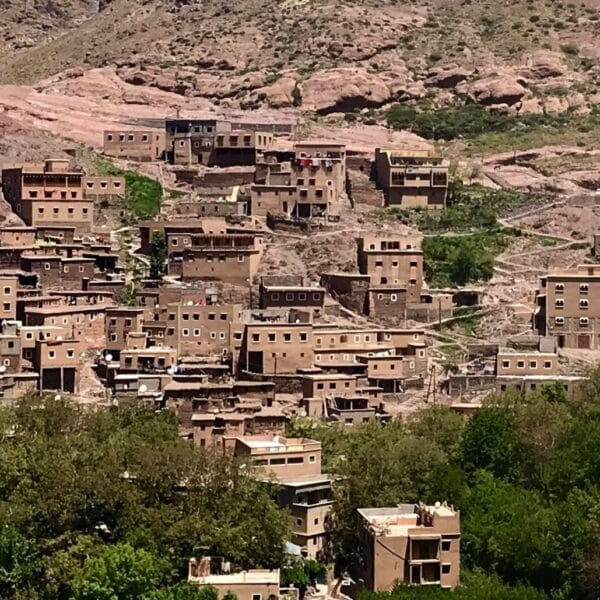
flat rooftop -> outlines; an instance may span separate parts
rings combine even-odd
[[[256,569],[256,570],[243,571],[239,573],[223,575],[209,575],[201,577],[195,577],[191,576],[187,579],[191,582],[207,585],[219,585],[254,584],[268,584],[279,585],[280,581],[280,574],[279,570]]]

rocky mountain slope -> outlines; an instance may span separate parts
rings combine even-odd
[[[68,70],[70,78],[94,67],[114,67],[119,78],[132,85],[156,88],[186,97],[203,98],[222,108],[297,107],[325,114],[381,106],[391,102],[425,98],[441,104],[465,97],[486,105],[509,107],[527,112],[560,112],[569,108],[583,111],[599,101],[597,84],[600,79],[600,0],[424,0],[245,0],[238,2],[213,0],[0,0],[0,58],[3,64],[0,83],[30,83]]]

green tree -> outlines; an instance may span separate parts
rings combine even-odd
[[[154,591],[160,584],[163,574],[164,567],[156,556],[142,549],[137,550],[127,544],[119,544],[112,546],[106,546],[95,556],[89,558],[85,563],[80,573],[73,582],[73,600],[139,600]]]
[[[12,527],[6,525],[0,528],[0,596],[7,599],[15,598],[18,593],[25,592],[34,587],[38,577],[40,568],[38,551],[34,540],[28,539]]]
[[[161,279],[166,272],[167,250],[166,238],[164,232],[153,232],[150,248],[150,258],[149,277],[152,279]]]

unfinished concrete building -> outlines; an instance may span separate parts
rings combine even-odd
[[[441,209],[445,206],[448,183],[448,166],[441,155],[432,150],[424,150],[389,148],[376,148],[375,153],[375,179],[378,187],[383,190],[386,205],[404,208],[416,208]]]
[[[358,513],[361,522],[359,551],[361,560],[356,577],[363,582],[366,589],[373,591],[390,592],[397,584],[437,586],[447,589],[453,589],[458,585],[460,572],[460,515],[453,507],[438,502],[432,506],[421,504],[402,504],[389,508],[359,508]]]

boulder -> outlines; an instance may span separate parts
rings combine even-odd
[[[513,76],[506,74],[491,77],[474,82],[467,87],[467,94],[473,100],[484,105],[499,105],[504,104],[511,106],[519,102],[528,92],[527,88],[523,85],[523,81]]]
[[[472,73],[472,71],[458,66],[454,64],[450,64],[430,71],[424,82],[425,86],[446,89],[450,89],[454,88],[460,83],[468,78]]]
[[[291,77],[283,76],[271,85],[267,87],[259,88],[256,92],[264,92],[266,95],[266,102],[269,107],[274,108],[284,108],[293,106],[294,102],[293,95],[293,91],[297,83],[295,79]]]
[[[545,50],[539,50],[525,57],[524,64],[518,68],[519,75],[531,80],[541,80],[549,78],[560,77],[566,75],[567,69],[563,62],[562,57],[559,53]]]
[[[363,68],[337,68],[320,71],[314,74],[300,85],[302,100],[302,107],[309,110],[314,110],[322,114],[328,114],[334,112],[350,112],[356,109],[368,108],[381,106],[392,99],[390,88],[379,75],[369,73]]]

